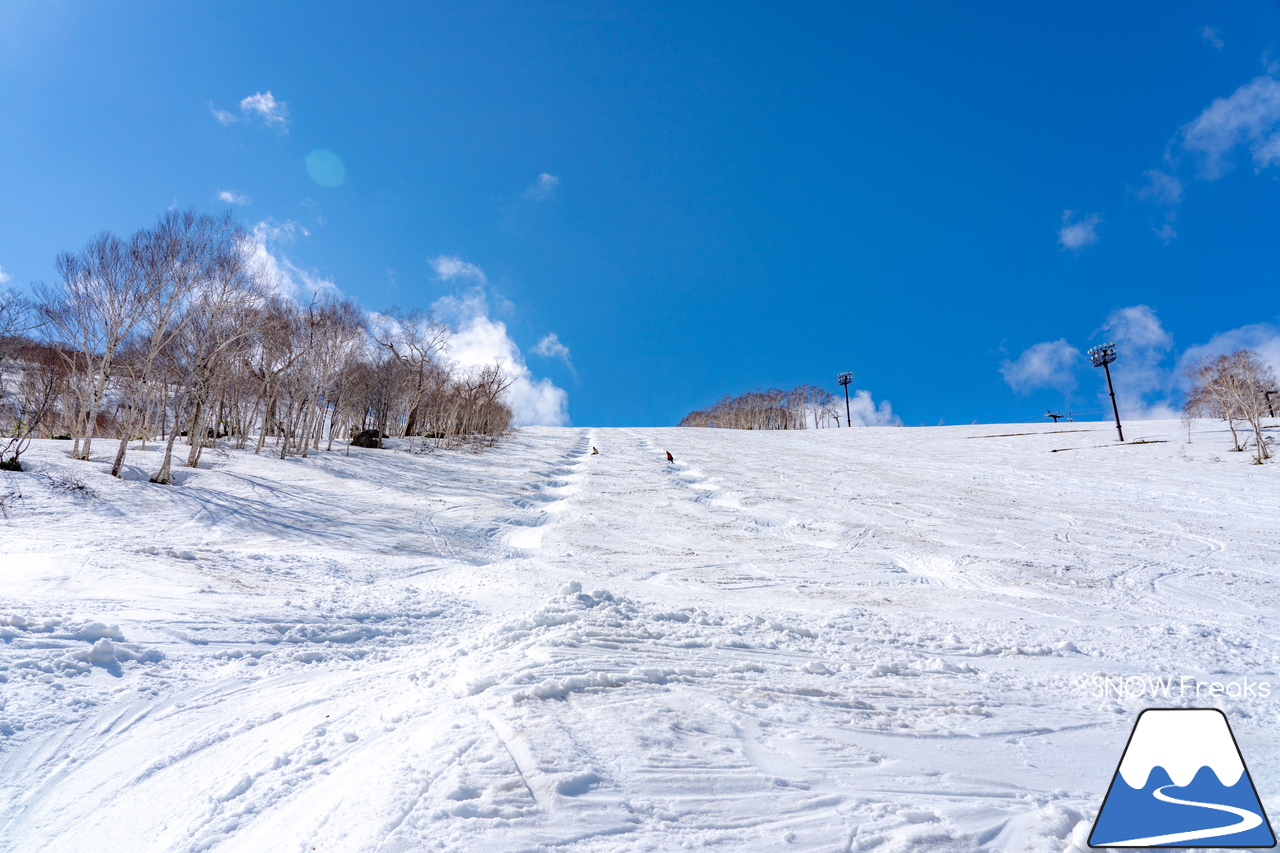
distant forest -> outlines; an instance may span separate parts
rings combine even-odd
[[[817,386],[802,385],[787,391],[775,389],[751,391],[738,396],[726,396],[710,407],[688,413],[677,426],[756,430],[799,430],[813,428],[838,427],[844,412],[835,395]]]

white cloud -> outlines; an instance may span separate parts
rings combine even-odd
[[[239,105],[243,114],[247,115],[255,113],[263,117],[269,124],[284,125],[287,121],[288,108],[284,102],[276,100],[270,91],[266,93],[256,93],[243,99]]]
[[[874,401],[869,391],[860,389],[849,399],[849,410],[853,426],[896,426],[902,423],[901,418],[892,412],[891,405],[888,400],[883,400],[878,406]]]
[[[1145,200],[1149,200],[1159,205],[1171,206],[1176,205],[1180,202],[1183,189],[1182,182],[1175,176],[1159,170],[1149,170],[1144,174],[1149,183],[1138,192],[1138,197]]]
[[[526,198],[537,200],[543,200],[553,198],[559,182],[559,177],[546,173],[540,173],[535,181],[524,194]]]
[[[1228,156],[1238,145],[1248,146],[1256,169],[1260,170],[1276,163],[1280,158],[1280,80],[1265,74],[1240,87],[1228,97],[1215,99],[1197,118],[1182,129],[1181,140],[1185,150],[1201,156],[1201,176],[1208,180],[1218,179],[1232,167]]]
[[[1216,49],[1221,50],[1225,47],[1225,43],[1221,38],[1217,28],[1210,26],[1205,26],[1202,31],[1202,37],[1212,45]]]
[[[318,292],[340,296],[341,292],[332,280],[324,277],[317,271],[299,267],[280,251],[280,246],[291,245],[299,234],[309,237],[309,232],[295,221],[287,220],[281,226],[268,221],[261,221],[254,226],[249,237],[249,248],[253,264],[266,274],[270,286],[277,295],[296,301],[305,302]]]
[[[570,349],[562,343],[554,331],[545,335],[530,351],[541,356],[562,359],[567,365],[570,360]]]
[[[1043,388],[1054,388],[1065,395],[1076,387],[1076,370],[1082,362],[1082,353],[1064,339],[1038,343],[1028,348],[1014,361],[1005,360],[1001,363],[1000,370],[1007,384],[1016,392],[1024,395]]]
[[[0,285],[9,282],[12,278],[12,276],[4,272],[3,267],[0,267]]]
[[[1165,208],[1164,214],[1165,222],[1160,228],[1152,229],[1161,241],[1167,244],[1178,236],[1173,224],[1177,218],[1177,207],[1183,196],[1183,183],[1177,176],[1157,169],[1146,171],[1147,184],[1138,191],[1137,197]]]
[[[227,111],[215,108],[210,103],[208,105],[213,115],[218,122],[224,126],[227,126],[237,121],[239,117],[232,113]]]
[[[1118,341],[1122,341],[1132,346],[1146,350],[1165,352],[1172,346],[1173,338],[1162,326],[1153,309],[1144,304],[1115,310],[1109,316],[1101,328]]]
[[[214,118],[222,125],[226,126],[254,115],[261,116],[269,125],[284,129],[288,122],[288,111],[286,102],[276,100],[270,91],[263,93],[256,93],[241,100],[239,104],[240,115],[216,108],[211,102],[207,104]]]
[[[441,255],[429,261],[439,278],[446,281],[451,281],[457,279],[465,281],[473,281],[479,284],[487,284],[487,278],[481,269],[476,265],[462,261],[459,257]]]
[[[569,348],[561,342],[555,332],[550,332],[538,341],[531,350],[533,354],[549,358],[556,358],[562,361],[572,374],[576,381],[578,377],[577,370],[572,362]]]
[[[1097,241],[1098,237],[1096,229],[1103,217],[1099,214],[1091,214],[1079,222],[1071,223],[1076,211],[1064,210],[1062,217],[1063,227],[1058,230],[1058,241],[1065,249],[1078,250]]]
[[[1114,310],[1094,336],[1115,342],[1117,360],[1110,366],[1121,420],[1172,419],[1180,416],[1181,396],[1190,388],[1185,369],[1198,360],[1247,348],[1255,352],[1280,375],[1280,324],[1266,323],[1248,325],[1217,334],[1206,343],[1186,348],[1171,366],[1165,362],[1174,350],[1174,338],[1162,325],[1154,310],[1144,304]],[[1059,387],[1064,392],[1074,385],[1074,378],[1064,375],[1073,356],[1079,365],[1089,364],[1064,340],[1038,344],[1028,349],[1014,362],[1002,362],[1001,371],[1010,386],[1019,393],[1045,386]],[[1111,418],[1111,405],[1102,369],[1094,369],[1098,390],[1098,410],[1103,420]]]
[[[223,190],[218,192],[217,196],[219,200],[229,204],[246,205],[251,204],[251,199],[246,195],[228,190]]]
[[[567,393],[546,378],[536,379],[527,366],[519,349],[507,333],[505,324],[490,317],[488,301],[481,287],[472,287],[461,295],[444,297],[432,306],[435,313],[454,327],[455,331],[449,339],[446,352],[448,358],[460,367],[491,365],[498,359],[512,383],[507,393],[518,424],[559,426],[568,424]],[[467,265],[478,272],[478,268]]]
[[[1198,164],[1197,179],[1213,181],[1228,173],[1233,167],[1232,159],[1236,149],[1243,146],[1249,153],[1257,172],[1280,162],[1280,81],[1276,76],[1280,69],[1267,65],[1267,74],[1258,77],[1239,87],[1229,96],[1216,99],[1193,120],[1181,128],[1165,148],[1166,171],[1155,169],[1146,171],[1147,184],[1136,195],[1165,209],[1165,224],[1153,231],[1166,244],[1178,236],[1173,226],[1186,182],[1172,172],[1187,155]],[[1203,34],[1216,48],[1224,45],[1213,27],[1205,27]]]
[[[1112,311],[1100,330],[1116,344],[1117,360],[1111,368],[1121,419],[1173,418],[1178,416],[1177,407],[1169,400],[1174,390],[1173,374],[1162,364],[1173,345],[1173,338],[1163,327],[1152,308],[1141,304]],[[1110,411],[1110,402],[1104,381],[1100,377],[1100,399],[1106,411]]]
[[[1178,368],[1175,380],[1181,387],[1186,388],[1187,383],[1185,369],[1200,359],[1230,353],[1240,349],[1251,349],[1258,353],[1261,359],[1280,376],[1280,327],[1267,323],[1244,326],[1216,335],[1206,343],[1188,348],[1178,359]]]

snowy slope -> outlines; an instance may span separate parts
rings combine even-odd
[[[134,452],[128,482],[106,477],[109,442],[96,445],[94,463],[71,463],[66,442],[36,443],[27,474],[0,473],[0,492],[21,491],[0,527],[0,850],[207,851],[629,850],[1062,851],[1083,842],[1141,707],[1212,705],[1226,709],[1265,807],[1280,813],[1278,465],[1253,466],[1207,421],[1189,446],[1176,421],[1128,425],[1141,444],[1119,445],[1100,423],[751,433],[712,430],[529,428],[484,455],[358,450],[285,460],[234,451],[211,453],[174,488],[144,482],[159,453]],[[1240,683],[1274,682],[1271,696],[1195,697],[1195,682]],[[1130,691],[1157,677],[1174,680],[1171,698],[1102,693],[1127,678]]]

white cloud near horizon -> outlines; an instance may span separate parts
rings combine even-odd
[[[526,198],[537,200],[546,200],[554,197],[559,181],[559,177],[546,173],[540,173],[535,181],[524,194]]]
[[[3,267],[0,267],[0,285],[9,282],[12,278],[12,276],[4,272]]]
[[[281,247],[290,245],[296,240],[298,235],[309,236],[309,231],[290,219],[279,225],[268,220],[257,222],[250,232],[249,246],[253,263],[268,276],[272,290],[279,296],[298,302],[308,302],[316,293],[341,296],[341,291],[333,281],[321,275],[318,271],[305,269],[295,264],[281,251]]]
[[[208,106],[215,119],[224,126],[243,120],[255,115],[259,116],[269,125],[284,131],[288,123],[288,110],[286,102],[277,100],[270,91],[264,93],[258,92],[239,101],[240,115],[217,108],[210,102]]]
[[[1058,232],[1058,242],[1064,249],[1077,250],[1096,242],[1098,238],[1097,226],[1103,219],[1101,214],[1092,214],[1077,222],[1071,222],[1077,212],[1067,209],[1062,213],[1062,226]]]
[[[1217,334],[1206,343],[1188,348],[1178,358],[1176,374],[1173,381],[1184,390],[1190,386],[1186,376],[1186,369],[1202,358],[1228,354],[1241,349],[1251,349],[1280,376],[1280,327],[1272,323],[1261,323],[1248,325]]]
[[[1117,402],[1122,420],[1126,418],[1136,420],[1177,418],[1180,414],[1171,397],[1175,391],[1173,371],[1162,364],[1173,347],[1173,338],[1163,327],[1154,310],[1144,304],[1114,310],[1107,318],[1099,331],[1104,332],[1117,347],[1117,360],[1111,367]],[[1099,399],[1105,410],[1110,411],[1110,400],[1104,379],[1100,377]]]
[[[247,195],[233,191],[227,190],[218,191],[217,198],[223,202],[228,204],[247,205],[251,203],[251,199]]]
[[[877,406],[869,390],[859,389],[849,399],[849,413],[851,417],[853,426],[896,426],[902,423],[901,418],[893,413],[890,401],[882,400]],[[836,401],[838,406],[843,401]]]
[[[442,297],[433,304],[432,310],[455,329],[447,344],[446,357],[461,368],[490,365],[499,360],[502,369],[512,381],[507,393],[518,425],[564,426],[568,424],[568,393],[546,378],[536,379],[528,368],[519,348],[509,336],[505,324],[490,317],[488,300],[482,287],[476,285],[459,295]],[[482,276],[478,267],[465,263]]]
[[[1200,359],[1250,348],[1280,376],[1280,323],[1270,322],[1247,325],[1216,334],[1208,342],[1185,348],[1170,365],[1166,360],[1174,353],[1174,340],[1151,307],[1141,304],[1114,310],[1093,335],[1116,343],[1117,358],[1111,369],[1121,420],[1175,419],[1181,416],[1181,398],[1190,388],[1186,369]],[[1021,394],[1051,386],[1066,392],[1075,385],[1075,375],[1067,375],[1073,363],[1095,373],[1103,420],[1110,417],[1111,406],[1103,371],[1089,366],[1089,362],[1064,339],[1032,345],[1015,361],[1004,360],[999,368],[1010,388]]]
[[[1064,339],[1038,343],[1028,348],[1015,360],[1003,360],[999,368],[1007,384],[1018,394],[1026,395],[1043,388],[1054,388],[1067,396],[1076,386],[1076,371],[1082,360],[1082,353]]]

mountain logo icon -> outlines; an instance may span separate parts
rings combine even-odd
[[[1139,715],[1087,843],[1094,847],[1179,847],[1270,848],[1277,842],[1224,713],[1216,709],[1182,709],[1146,709]]]

